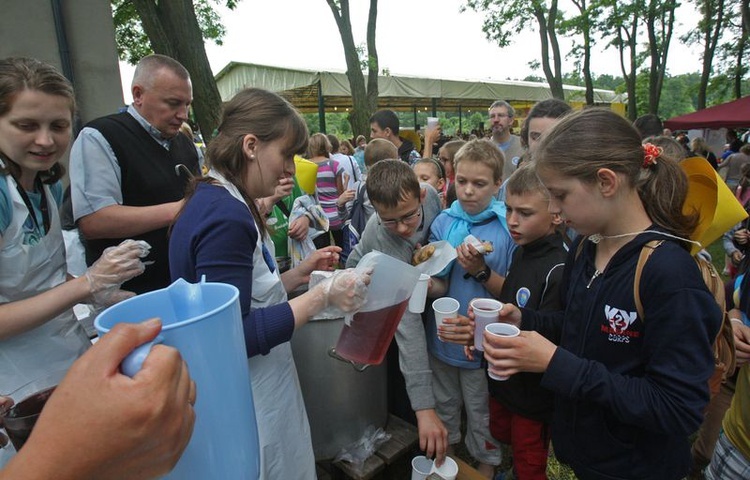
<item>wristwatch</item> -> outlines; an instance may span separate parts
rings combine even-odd
[[[486,283],[490,278],[492,270],[491,270],[489,266],[487,266],[482,270],[481,270],[474,275],[473,276],[474,280],[475,280],[480,283]]]

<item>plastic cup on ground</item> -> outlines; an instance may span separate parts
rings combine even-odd
[[[434,461],[424,456],[415,456],[411,462],[412,466],[412,471],[411,480],[424,480],[431,474],[434,463]]]
[[[449,297],[442,297],[433,301],[432,305],[435,315],[436,326],[439,329],[443,324],[444,319],[449,318],[456,318],[460,304],[456,299]]]
[[[475,318],[474,347],[478,350],[483,351],[482,343],[483,333],[485,328],[488,324],[498,322],[499,320],[499,313],[503,306],[502,302],[488,298],[479,298],[471,301],[470,304],[474,312]]]
[[[423,313],[427,295],[429,275],[425,274],[421,274],[411,296],[408,307],[409,311],[413,313]]]
[[[437,474],[441,478],[445,480],[455,480],[457,476],[459,469],[458,464],[450,457],[446,456],[443,464],[439,468],[434,461],[430,474]]]
[[[517,337],[520,333],[520,329],[514,325],[503,323],[491,323],[485,327],[485,331],[490,335],[500,337]],[[508,379],[508,376],[501,376],[494,374],[488,367],[488,374],[490,378],[499,381],[504,381]]]

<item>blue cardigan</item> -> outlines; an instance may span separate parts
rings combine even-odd
[[[294,317],[288,302],[255,310],[251,309],[253,254],[258,237],[253,217],[246,205],[233,197],[223,187],[201,183],[187,203],[172,229],[169,244],[169,258],[172,281],[181,278],[193,283],[198,282],[203,274],[208,281],[227,283],[238,288],[248,358],[260,354],[266,354],[275,346],[290,340],[294,329]]]

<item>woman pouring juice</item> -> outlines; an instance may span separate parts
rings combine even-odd
[[[196,283],[204,274],[207,281],[229,283],[239,288],[243,323],[259,437],[261,464],[260,479],[316,479],[315,464],[308,421],[289,342],[295,329],[303,325],[314,315],[331,304],[346,312],[355,311],[364,303],[369,275],[349,270],[337,270],[332,276],[296,298],[288,300],[286,293],[307,282],[312,270],[331,270],[338,262],[339,247],[331,246],[316,251],[299,266],[280,275],[274,259],[273,245],[254,200],[272,195],[277,185],[295,173],[294,155],[305,151],[308,139],[307,127],[299,113],[285,100],[271,92],[252,88],[241,91],[226,105],[216,137],[209,144],[207,155],[211,168],[206,178],[195,181],[187,195],[186,204],[173,227],[170,240],[170,267],[173,280],[179,278]]]

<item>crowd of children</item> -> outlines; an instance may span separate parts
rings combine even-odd
[[[533,124],[533,150],[510,178],[502,179],[503,154],[486,140],[461,141],[449,162],[452,179],[443,163],[429,157],[414,163],[412,176],[391,179],[393,184],[367,185],[371,197],[390,189],[390,204],[372,203],[390,229],[377,222],[382,251],[409,260],[408,249],[385,246],[399,236],[412,236],[411,245],[415,248],[428,230],[428,241],[448,240],[457,249],[457,261],[430,281],[429,298],[449,296],[460,300],[459,314],[437,329],[428,299],[424,325],[425,337],[398,336],[403,373],[410,373],[402,344],[426,341],[434,410],[445,433],[448,453],[463,439],[480,472],[491,479],[500,460],[499,444],[511,445],[514,479],[544,478],[551,439],[559,460],[569,464],[580,478],[683,478],[691,464],[689,436],[699,428],[708,399],[707,379],[713,372],[712,344],[722,317],[690,258],[691,235],[697,221],[694,213],[681,211],[687,192],[687,178],[677,165],[683,157],[670,154],[669,147],[643,146],[638,131],[620,116],[601,109],[573,113],[551,104],[549,118]],[[500,321],[518,324],[523,330],[518,338],[497,340],[486,336],[483,356],[472,350],[475,324],[469,300],[480,297],[498,298],[504,305]],[[403,188],[418,179],[424,191],[437,190],[445,208],[439,215],[424,215]],[[632,291],[635,262],[643,244],[655,239],[663,242],[643,274],[641,291]],[[494,245],[487,255],[464,241],[469,234]],[[363,253],[371,249],[375,230],[368,227],[362,238]],[[637,316],[634,295],[642,295],[645,319]],[[440,458],[443,451],[422,440],[421,446]],[[489,379],[486,371],[511,376],[506,382]],[[445,193],[449,183],[455,187],[455,200],[448,201]],[[565,231],[579,234],[571,248]],[[495,199],[504,179],[505,201]],[[687,372],[680,366],[686,361],[695,366]],[[393,160],[382,164],[395,171]]]
[[[428,298],[451,297],[460,302],[458,313],[438,327],[428,300],[425,314],[406,312],[400,321],[390,362],[404,383],[406,409],[414,412],[421,450],[441,464],[462,440],[484,477],[493,478],[502,459],[501,443],[512,447],[514,477],[520,479],[544,479],[551,441],[558,459],[571,466],[579,478],[680,479],[692,467],[689,438],[704,421],[704,410],[710,401],[707,381],[714,371],[713,342],[723,317],[690,255],[699,213],[684,210],[688,179],[668,147],[642,142],[639,132],[624,118],[608,110],[592,108],[573,113],[560,101],[546,101],[531,111],[522,131],[526,152],[510,177],[502,177],[508,161],[496,144],[484,139],[445,142],[432,158],[434,131],[427,134],[424,159],[417,160],[411,143],[400,138],[394,113],[372,116],[372,132],[382,136],[368,143],[358,137],[356,150],[349,142],[310,133],[298,112],[278,95],[258,89],[245,89],[226,105],[219,130],[208,150],[210,169],[205,177],[193,181],[171,231],[169,262],[173,279],[223,281],[238,286],[259,427],[262,478],[313,478],[315,474],[309,427],[289,343],[294,331],[331,303],[344,311],[356,311],[365,300],[370,274],[341,269],[322,284],[290,300],[286,294],[306,283],[314,269],[337,270],[340,252],[346,267],[355,267],[373,249],[408,263],[419,246],[443,240],[456,249],[456,260],[429,280]],[[5,180],[4,258],[21,249],[27,265],[44,263],[39,255],[52,250],[55,263],[38,271],[52,279],[27,292],[48,308],[44,313],[6,324],[3,357],[26,358],[9,348],[63,311],[68,325],[68,301],[51,302],[49,292],[64,292],[75,284],[65,281],[56,210],[60,200],[58,159],[69,143],[74,101],[69,84],[42,64],[0,62],[2,78],[19,69],[38,69],[63,87],[49,92],[41,86],[7,87],[0,97],[11,99],[0,107],[0,172]],[[723,427],[706,478],[749,478],[750,446],[748,439],[750,373],[745,363],[750,357],[750,279],[739,280],[732,318],[739,364],[734,399],[724,403]],[[317,248],[299,266],[279,265],[288,254],[275,248],[286,236],[304,240],[312,220],[288,222],[296,197],[304,196],[294,175],[293,155],[304,154],[317,165],[315,202],[322,208],[319,236],[312,240]],[[140,248],[125,243],[90,267],[82,293],[69,295],[73,302],[89,296],[118,296],[118,283],[143,271]],[[481,353],[473,348],[476,323],[470,303],[475,298],[495,298],[503,303],[498,320],[521,327],[520,336],[503,338],[485,335]],[[16,319],[16,307],[28,296],[15,294],[16,278],[5,271],[3,312]],[[89,345],[87,339],[74,330],[61,359],[67,365]],[[50,130],[51,153],[27,152],[45,136],[30,133],[24,125],[31,117],[34,129]],[[730,234],[739,250],[750,242],[742,225]],[[654,251],[644,268],[638,258],[647,243]],[[744,176],[737,196],[747,203],[747,183]],[[54,336],[42,332],[34,337],[49,347]],[[102,270],[116,279],[104,283]],[[569,246],[567,231],[578,235]],[[473,235],[482,247],[466,240]]]
[[[448,296],[459,300],[459,313],[437,328],[428,298],[425,314],[404,313],[395,337],[396,354],[388,358],[405,384],[406,409],[415,411],[421,448],[440,463],[462,440],[483,476],[493,479],[501,460],[501,443],[511,447],[514,479],[545,479],[551,440],[558,458],[571,466],[580,478],[682,478],[690,465],[688,436],[698,430],[707,400],[706,379],[712,368],[711,343],[721,319],[688,253],[695,216],[682,212],[687,178],[676,165],[684,157],[662,138],[653,138],[654,149],[643,148],[638,131],[618,115],[597,108],[572,114],[567,104],[550,99],[532,109],[521,130],[526,153],[511,178],[502,178],[505,157],[489,140],[452,141],[442,144],[433,158],[434,131],[426,132],[425,157],[408,165],[391,141],[379,137],[360,149],[367,175],[352,188],[330,191],[339,222],[348,225],[361,222],[354,242],[348,245],[347,267],[355,266],[363,255],[375,249],[407,262],[419,246],[444,239],[456,248],[457,260],[429,281],[429,299]],[[518,324],[523,332],[516,339],[485,339],[485,353],[473,351],[475,320],[469,301],[487,297],[502,301],[501,321]],[[643,276],[645,318],[639,318],[634,307],[633,272],[640,247],[652,239],[664,241]],[[488,253],[465,241],[468,234],[493,246]],[[507,381],[492,380],[487,371],[511,376]],[[688,373],[678,367],[688,360],[696,366]],[[391,399],[391,411],[399,411],[398,399]]]

